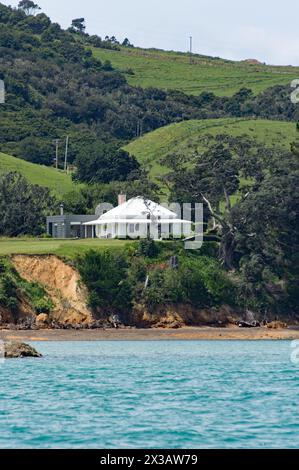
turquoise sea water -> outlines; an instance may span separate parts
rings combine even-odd
[[[299,448],[299,415],[298,411],[299,389],[298,375],[299,367],[290,361],[291,343],[287,341],[280,342],[208,341],[176,341],[172,342],[68,342],[34,343],[35,347],[45,355],[42,359],[7,360],[0,367],[0,448],[227,448]]]

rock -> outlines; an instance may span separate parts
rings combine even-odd
[[[183,327],[185,325],[181,322],[176,320],[170,321],[166,318],[152,326],[155,328],[174,329],[179,329]]]
[[[288,328],[288,325],[286,323],[279,321],[274,321],[272,322],[267,324],[267,328],[272,329],[284,329]]]
[[[49,315],[47,314],[41,314],[36,317],[36,326],[39,328],[47,328],[49,325]]]
[[[7,358],[19,358],[30,357],[39,358],[43,356],[34,349],[34,348],[29,345],[25,343],[15,342],[8,342],[4,343],[4,357]]]

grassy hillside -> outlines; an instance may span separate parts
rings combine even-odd
[[[252,65],[242,62],[234,62],[205,56],[195,55],[193,59],[193,65],[190,65],[190,59],[188,54],[136,48],[123,48],[119,51],[107,50],[94,48],[94,55],[102,61],[110,60],[113,66],[122,70],[132,69],[135,75],[127,74],[127,79],[131,85],[140,86],[144,88],[151,87],[180,90],[188,94],[197,95],[204,91],[209,91],[221,96],[230,96],[243,87],[251,88],[256,93],[260,92],[269,87],[279,84],[288,84],[299,75],[299,68],[291,67],[256,65]]]
[[[71,176],[55,169],[56,168],[47,167],[35,164],[1,153],[0,154],[0,173],[13,171],[17,171],[23,175],[30,183],[48,187],[56,193],[62,195],[70,191],[74,188],[74,184],[72,181]]]
[[[216,135],[219,134],[228,134],[234,136],[239,136],[244,134],[257,139],[257,140],[270,146],[275,145],[289,148],[290,143],[297,139],[297,133],[295,123],[264,120],[234,119],[215,119],[213,120],[196,120],[186,121],[161,128],[142,137],[130,143],[124,148],[133,155],[144,165],[149,168],[153,177],[157,176],[166,171],[166,168],[161,166],[159,162],[165,156],[174,152],[186,151],[189,146],[193,148],[197,146],[200,151],[200,146],[197,141],[206,134]]]

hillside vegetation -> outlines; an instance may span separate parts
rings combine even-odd
[[[214,136],[218,134],[224,134],[234,136],[248,135],[249,137],[254,138],[270,147],[275,146],[289,149],[292,142],[296,140],[297,134],[296,127],[294,123],[265,120],[239,119],[214,119],[210,120],[192,120],[166,126],[150,133],[132,142],[124,148],[137,158],[141,164],[149,168],[152,176],[155,177],[166,171],[166,168],[160,164],[161,160],[168,155],[174,153],[184,153],[188,152],[188,148],[202,150],[201,143],[198,143],[204,136],[209,134]]]
[[[72,180],[71,176],[64,173],[53,168],[31,163],[2,153],[0,153],[0,173],[12,172],[16,171],[20,173],[31,183],[46,187],[50,189],[59,196],[67,193],[74,189],[75,185]]]
[[[193,119],[249,117],[294,121],[298,118],[298,108],[290,100],[290,81],[298,76],[297,68],[256,66],[217,59],[196,56],[194,65],[188,65],[188,55],[127,48],[116,51],[103,48],[103,42],[96,38],[97,48],[88,35],[64,29],[54,23],[42,12],[34,16],[21,9],[14,9],[0,4],[0,79],[5,81],[6,101],[0,107],[0,151],[34,163],[52,166],[55,152],[54,140],[60,139],[60,153],[67,135],[69,139],[68,161],[78,168],[77,179],[83,182],[107,183],[107,179],[125,180],[134,161],[122,168],[117,164],[122,157],[115,151],[138,136],[170,124]],[[100,167],[108,168],[109,177],[97,171]]]
[[[299,75],[299,68],[290,67],[259,65],[251,65],[245,62],[236,62],[200,55],[194,55],[192,60],[194,64],[190,65],[190,58],[189,54],[150,49],[130,48],[123,47],[118,50],[108,50],[97,48],[93,49],[94,56],[102,61],[109,60],[115,68],[128,72],[126,76],[129,83],[134,86],[140,86],[144,88],[154,87],[166,90],[179,90],[190,95],[199,95],[203,92],[212,92],[219,96],[231,96],[243,87],[250,88],[256,94],[272,86],[288,84]]]

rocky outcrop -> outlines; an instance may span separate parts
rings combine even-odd
[[[220,308],[200,309],[187,304],[180,304],[176,305],[161,305],[156,307],[151,313],[141,305],[136,305],[130,317],[130,323],[140,327],[173,328],[179,328],[183,326],[227,326],[231,324],[235,324],[239,317],[239,315],[233,309],[228,306],[223,306]]]
[[[42,285],[49,296],[52,300],[54,307],[47,319],[45,316],[37,318],[39,326],[46,327],[53,323],[63,325],[82,325],[91,323],[94,319],[91,311],[87,306],[87,292],[84,286],[80,282],[80,277],[75,268],[65,263],[60,259],[53,255],[40,256],[17,255],[12,258],[13,265],[21,277],[30,282],[37,282]]]
[[[19,323],[23,323],[29,321],[35,317],[35,312],[33,308],[30,304],[25,296],[19,295],[18,298],[18,310],[17,319]],[[15,316],[11,310],[7,308],[0,305],[0,325],[13,324],[16,320]]]
[[[36,317],[36,324],[37,328],[42,329],[44,328],[45,329],[49,327],[50,325],[50,318],[48,314],[41,314]]]
[[[13,342],[8,342],[4,343],[4,357],[9,359],[22,358],[28,357],[39,358],[43,356],[34,349],[34,348],[29,345],[25,343]]]
[[[279,321],[274,321],[272,322],[267,324],[267,328],[270,329],[284,329],[288,328],[288,326],[285,322]]]

